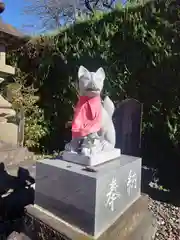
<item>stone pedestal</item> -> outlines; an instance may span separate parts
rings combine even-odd
[[[94,167],[94,172],[88,172],[80,165],[57,159],[53,160],[46,159],[39,162],[37,162],[36,171],[35,202],[36,205],[49,212],[69,225],[75,227],[81,231],[86,235],[89,235],[95,239],[101,236],[109,228],[110,228],[135,201],[140,198],[141,178],[141,159],[129,156],[122,155],[122,156],[104,164]]]

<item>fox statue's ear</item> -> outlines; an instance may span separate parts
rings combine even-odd
[[[81,66],[80,65],[78,72],[78,77],[79,79],[84,76],[89,74],[89,72],[85,67]]]
[[[105,72],[103,68],[101,67],[96,71],[96,75],[99,80],[104,81],[105,77]]]

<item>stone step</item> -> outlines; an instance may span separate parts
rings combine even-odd
[[[105,233],[100,236],[97,240],[133,240],[139,240],[141,239],[146,240],[150,240],[149,236],[153,236],[155,229],[154,225],[152,224],[153,218],[148,210],[148,196],[142,196],[131,206],[127,210]],[[81,239],[88,240],[93,240],[94,238],[83,233],[73,226],[66,223],[52,214],[47,212],[42,209],[32,205],[27,206],[27,212],[25,224],[25,231],[28,236],[32,239],[38,239],[40,240],[46,238],[47,240],[51,240],[53,235],[55,239],[70,240],[77,240]],[[41,231],[41,229],[46,229],[46,231]],[[32,230],[36,228],[36,231]]]
[[[148,213],[142,218],[142,220],[137,227],[133,233],[131,233],[128,239],[129,240],[140,240],[138,239],[145,240],[150,240],[154,239],[157,228],[156,226],[156,222],[154,218],[150,212],[146,212]]]
[[[4,163],[5,167],[8,167],[12,165],[17,165],[22,162],[26,160],[32,160],[34,155],[32,154],[34,153],[29,152],[27,148],[21,147],[17,147],[15,148],[0,150],[0,162],[3,163]]]
[[[17,165],[12,165],[7,167],[6,169],[10,175],[14,176],[18,176],[18,171],[21,167],[21,169],[25,169],[28,170],[28,171],[31,177],[32,176],[34,178],[35,178],[36,170],[36,161],[34,160],[27,160],[25,161],[24,161],[20,163]]]
[[[147,231],[149,227],[146,223],[146,222],[151,220],[152,222],[153,218],[152,215],[148,215],[150,214],[148,210],[148,203],[149,201],[147,196],[144,194],[141,198],[136,201],[133,205],[129,207],[123,215],[97,240],[107,240],[111,239],[116,240],[140,240],[140,239],[144,240],[148,240],[150,239],[142,238],[143,236]],[[140,232],[139,229],[144,230],[144,232]],[[148,220],[147,219],[148,216]]]

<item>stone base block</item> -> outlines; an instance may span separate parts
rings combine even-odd
[[[111,226],[140,196],[141,178],[141,159],[134,157],[122,155],[122,156],[104,164],[94,167],[94,172],[88,171],[79,164],[69,163],[66,161],[55,159],[51,160],[47,159],[37,162],[36,169],[35,204],[39,206],[65,221],[69,224],[76,227],[92,237],[97,238]]]
[[[102,152],[90,157],[81,155],[80,154],[64,151],[63,156],[62,155],[63,160],[79,164],[87,166],[94,166],[105,163],[106,162],[113,160],[111,159],[119,158],[121,155],[121,150],[119,149],[114,149],[111,151]]]
[[[10,123],[1,123],[0,121],[0,141],[7,142],[5,143],[15,144],[16,146],[18,139],[18,126],[16,124]]]
[[[147,209],[148,207],[148,198],[145,196],[141,196],[138,200],[134,202],[128,210],[124,212],[119,219],[98,238],[93,238],[77,228],[71,225],[42,208],[35,205],[31,205],[27,206],[27,212],[25,218],[25,233],[32,239],[42,240],[44,239],[49,240],[53,239],[70,240],[94,240],[92,239],[102,240],[152,240],[155,234],[156,230],[156,223],[154,218]]]

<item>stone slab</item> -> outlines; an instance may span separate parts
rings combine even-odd
[[[14,146],[7,146],[10,148],[6,148],[6,146],[1,148],[0,149],[0,164],[4,164],[5,168],[11,169],[16,168],[16,169],[22,166],[27,164],[27,162],[29,166],[34,158],[34,154],[31,152],[29,152],[27,148]],[[35,161],[34,162],[35,164]]]
[[[156,229],[155,226],[155,222],[153,217],[147,209],[148,207],[148,196],[141,196],[138,200],[134,202],[128,210],[123,213],[117,221],[100,236],[97,240],[148,240],[152,239]],[[26,207],[25,225],[26,233],[31,239],[35,239],[39,240],[43,239],[52,240],[50,239],[75,240],[91,240],[95,239],[76,228],[49,212],[35,205],[30,205]]]
[[[57,159],[47,159],[37,162],[36,167],[35,204],[47,210],[68,223],[80,229],[90,235],[97,238],[111,226],[140,196],[141,189],[141,158],[122,155],[122,156],[104,164],[94,167],[94,172],[86,171],[81,165]]]
[[[87,166],[94,166],[99,165],[112,160],[113,159],[117,158],[121,156],[121,150],[119,149],[114,149],[111,151],[102,152],[90,157],[81,155],[80,154],[64,151],[63,156],[62,155],[63,160],[79,164]]]

